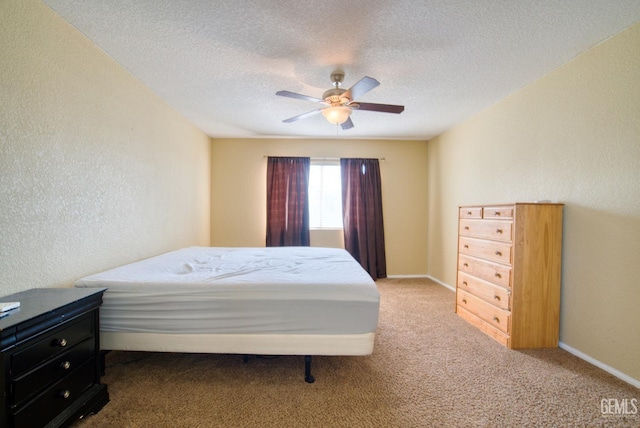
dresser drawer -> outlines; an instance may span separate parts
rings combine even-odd
[[[482,260],[460,254],[458,260],[458,270],[506,288],[511,288],[511,267],[483,260]]]
[[[459,217],[462,218],[474,218],[478,219],[482,218],[482,207],[460,207],[459,210]]]
[[[462,254],[473,256],[483,259],[502,263],[507,265],[511,265],[512,259],[511,251],[512,247],[511,243],[485,240],[465,237],[459,237],[459,252]]]
[[[95,359],[90,359],[66,377],[51,386],[32,401],[26,406],[17,410],[14,414],[14,421],[15,427],[29,427],[44,426],[72,403],[81,397],[83,392],[93,384],[97,369]]]
[[[510,312],[499,308],[476,297],[458,288],[457,293],[457,304],[480,318],[504,333],[509,333],[510,327]]]
[[[493,206],[489,207],[483,207],[483,218],[492,219],[499,218],[512,219],[514,212],[514,206]]]
[[[463,236],[481,238],[511,242],[512,238],[512,222],[507,220],[505,221],[497,220],[461,219],[459,223],[459,235]]]
[[[11,358],[11,365],[10,370],[12,379],[17,377],[48,359],[64,352],[84,340],[93,336],[93,318],[92,314],[87,314],[78,319],[38,336],[35,342],[22,350],[13,354]]]
[[[461,307],[462,306],[456,305],[456,311],[459,316],[477,328],[484,333],[491,337],[504,346],[511,348],[511,336],[494,327],[475,315]]]
[[[25,400],[41,391],[48,385],[56,382],[93,357],[95,353],[95,339],[91,337],[54,358],[50,360],[45,364],[17,378],[11,382],[13,395],[10,398],[10,404],[18,406]]]
[[[458,288],[472,294],[477,297],[502,309],[509,310],[510,308],[510,291],[504,288],[459,271],[458,274],[457,284]]]

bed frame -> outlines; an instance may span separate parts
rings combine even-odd
[[[103,351],[119,350],[124,351],[204,353],[235,354],[246,356],[250,355],[299,355],[304,356],[305,366],[305,381],[309,383],[315,382],[311,372],[312,356],[363,356],[370,355],[373,351],[375,333],[334,335],[288,334],[174,334],[123,332],[101,332],[100,339],[100,346]]]
[[[215,299],[202,301],[194,300],[188,289],[181,289],[181,283],[174,284],[171,280],[182,280],[185,255],[200,254],[193,248],[181,250],[178,257],[169,253],[163,256],[161,270],[176,272],[167,283],[161,281],[160,292],[150,304],[143,301],[144,320],[148,317],[147,313],[151,310],[156,323],[149,327],[155,330],[156,325],[163,324],[164,331],[142,330],[135,325],[140,318],[135,310],[140,307],[136,295],[141,294],[155,293],[149,275],[154,276],[158,265],[157,257],[140,262],[143,266],[141,278],[135,278],[139,271],[135,263],[81,279],[76,283],[76,287],[114,287],[105,291],[100,338],[101,351],[125,351],[234,354],[243,355],[245,363],[250,355],[266,356],[287,355],[299,355],[304,357],[304,380],[309,383],[315,382],[311,370],[312,356],[364,356],[373,353],[379,296],[375,284],[359,265],[346,252],[332,256],[335,249],[321,249],[320,258],[325,257],[334,264],[319,266],[326,269],[319,279],[316,273],[317,267],[310,269],[314,279],[307,287],[305,279],[301,291],[291,295],[286,282],[298,284],[307,271],[296,272],[297,279],[265,276],[267,282],[275,282],[277,290],[283,289],[284,300],[274,298],[270,288],[263,288],[261,279],[253,283],[256,273],[262,278],[263,270],[253,270],[254,277],[242,277],[240,285],[249,284],[253,287],[247,296],[248,300],[239,300],[244,308],[251,300],[255,306],[256,293],[264,295],[267,300],[257,306],[266,318],[250,319],[257,326],[236,334],[226,328],[213,332],[193,331],[190,320],[185,328],[185,317],[206,325],[208,318],[218,319],[231,310],[231,321],[237,317],[254,316],[245,312],[239,315],[223,296],[228,296],[229,284],[223,284],[222,294],[214,288],[209,294],[209,287],[217,287],[218,279],[204,285],[196,285],[197,293],[204,289],[205,299]],[[172,300],[171,295],[163,295],[168,291],[178,298],[185,298],[200,308],[195,312],[187,305],[188,314],[177,318],[159,309]],[[285,332],[261,331],[260,325],[271,328],[271,323],[286,320],[293,316],[298,325],[287,321]],[[297,302],[306,302],[303,311],[288,311]],[[344,323],[338,314],[349,314],[347,319],[357,323],[353,326]],[[185,284],[201,284],[203,276],[197,276],[196,280]],[[301,250],[305,256],[301,260],[307,260],[316,253],[309,253]],[[281,259],[289,259],[289,253],[282,253],[282,248],[279,254]],[[337,270],[337,264],[347,264],[346,270]],[[268,301],[280,302],[277,310]],[[342,290],[344,280],[345,291],[335,295],[336,289]],[[324,319],[329,319],[332,327],[326,327]],[[368,309],[363,313],[362,305],[376,310]],[[360,286],[364,292],[364,296],[358,291]],[[234,297],[237,288],[231,288]],[[302,333],[293,333],[298,327]],[[302,296],[300,301],[294,296]],[[343,272],[347,279],[342,280]],[[313,316],[314,306],[317,311]]]
[[[101,332],[100,341],[102,351],[110,350],[156,352],[214,353],[225,354],[236,354],[245,356],[254,355],[299,355],[304,356],[305,366],[305,381],[311,383],[315,380],[311,373],[312,356],[363,356],[370,355],[373,351],[375,333],[335,335],[269,334],[169,334],[126,332]],[[246,356],[245,362],[249,360]]]

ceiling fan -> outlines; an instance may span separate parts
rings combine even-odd
[[[350,89],[346,90],[340,88],[344,78],[344,71],[338,70],[331,74],[331,79],[334,87],[328,90],[319,98],[286,91],[278,91],[276,95],[322,103],[327,105],[282,121],[288,123],[307,118],[320,113],[331,123],[336,125],[340,124],[341,128],[345,130],[353,128],[354,125],[350,117],[353,110],[361,110],[399,114],[404,110],[404,106],[387,104],[367,103],[357,101],[355,100],[381,84],[375,79],[365,76],[353,85]]]

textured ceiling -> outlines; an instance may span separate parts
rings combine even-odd
[[[353,1],[263,0],[44,0],[50,7],[177,110],[212,137],[276,137],[428,139],[466,119],[568,61],[598,43],[640,20],[640,1],[636,0],[434,0],[412,1],[357,0]],[[321,106],[313,102],[275,96],[280,89],[318,97],[331,86],[330,73],[339,67],[347,73],[343,87],[348,88],[366,74],[382,83],[358,101],[406,105],[401,115],[363,111],[352,112],[353,128],[347,131],[330,124],[320,115],[288,124],[281,121]]]

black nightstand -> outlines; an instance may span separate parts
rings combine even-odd
[[[64,427],[89,414],[98,412],[109,400],[106,385],[100,383],[99,309],[104,289],[45,288],[29,290],[0,298],[0,302],[19,301],[20,309],[13,310],[10,315],[0,319],[0,384],[3,389],[0,404],[0,427],[22,428],[52,427]]]

